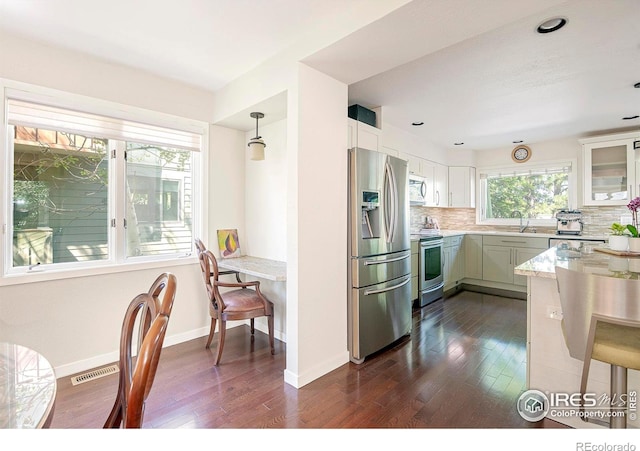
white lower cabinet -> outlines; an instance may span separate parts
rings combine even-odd
[[[548,248],[548,237],[538,237],[473,233],[444,237],[443,244],[443,267],[444,287],[445,291],[452,289],[464,282],[474,286],[522,292],[527,284],[527,277],[514,274],[515,267],[539,255]]]
[[[464,274],[465,278],[476,279],[482,280],[483,274],[483,236],[479,234],[466,234],[463,239],[464,253]]]
[[[514,248],[514,267],[519,265],[535,257],[547,249],[546,247],[541,249],[539,248],[530,249],[528,248]],[[527,283],[527,277],[522,275],[514,274],[513,277],[513,284],[526,287]]]
[[[514,285],[526,286],[526,277],[514,274],[514,268],[520,264],[538,255],[548,248],[548,239],[543,237],[491,236],[483,236],[482,280],[496,282]]]
[[[513,283],[513,271],[514,267],[513,262],[513,253],[511,247],[484,245],[483,248],[483,280],[504,283]]]
[[[464,235],[458,235],[456,236],[445,237],[443,241],[443,267],[444,289],[445,291],[459,285],[465,276],[465,272],[464,249],[462,245]]]

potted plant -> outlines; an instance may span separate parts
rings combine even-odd
[[[632,224],[628,224],[626,227],[631,236],[629,239],[629,251],[634,252],[640,253],[640,240],[638,232],[638,210],[640,210],[640,197],[636,197],[630,201],[627,207],[632,213]]]
[[[628,230],[627,226],[623,225],[619,223],[613,223],[610,227],[611,232],[611,236],[609,238],[609,246],[611,250],[620,251],[627,251],[629,246],[629,237],[626,233]]]
[[[640,253],[640,239],[637,227],[629,223],[626,227],[628,232],[630,233],[629,242],[629,251],[636,252]]]

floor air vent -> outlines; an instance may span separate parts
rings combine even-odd
[[[120,370],[116,364],[110,366],[91,371],[77,376],[71,377],[71,381],[73,386],[83,383],[88,382],[92,380],[112,374],[116,373]]]

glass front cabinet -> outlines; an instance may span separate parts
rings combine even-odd
[[[583,151],[584,174],[583,193],[583,205],[591,206],[618,205],[627,205],[632,198],[640,195],[640,132],[588,138],[580,140]]]

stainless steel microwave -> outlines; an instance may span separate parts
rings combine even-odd
[[[410,205],[420,205],[424,206],[426,202],[427,189],[426,182],[425,178],[423,177],[412,174],[409,174],[409,195]]]

